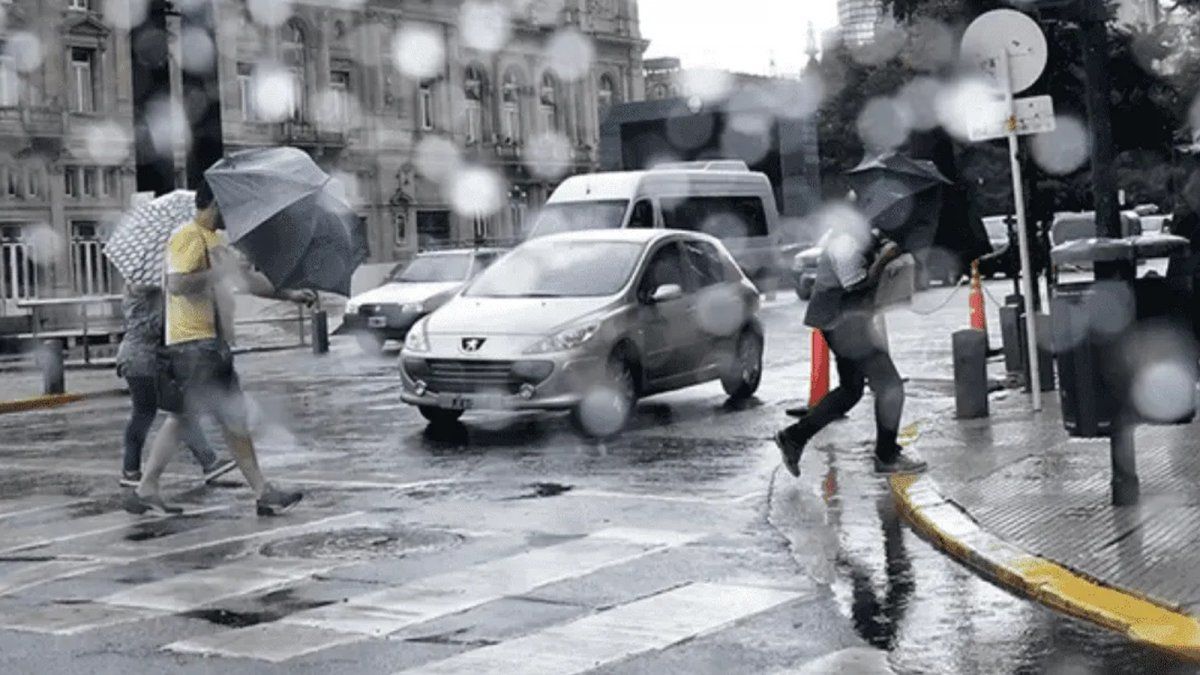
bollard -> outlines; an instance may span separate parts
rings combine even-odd
[[[1024,374],[1024,364],[1025,356],[1021,339],[1022,329],[1021,324],[1022,318],[1022,301],[1020,296],[1009,296],[1006,300],[1006,305],[999,309],[1002,344],[1005,361],[1005,371],[1011,375]]]
[[[65,369],[64,365],[65,345],[62,340],[53,339],[44,341],[39,352],[38,359],[43,375],[43,395],[60,395],[65,393]]]
[[[988,347],[986,333],[978,330],[962,330],[954,333],[952,337],[956,414],[959,419],[975,419],[989,416],[988,385],[986,368]]]
[[[975,330],[980,330],[987,334],[986,312],[978,259],[971,262],[971,275],[969,301],[970,327]]]
[[[326,310],[316,310],[312,316],[311,328],[312,336],[312,350],[314,355],[322,355],[328,353],[329,349],[328,318]]]
[[[811,349],[810,391],[808,405],[810,409],[815,406],[828,394],[830,385],[830,354],[828,345],[821,331],[815,329],[812,332]]]
[[[1138,503],[1140,496],[1140,484],[1137,474],[1135,454],[1134,426],[1120,423],[1114,425],[1110,440],[1110,452],[1112,468],[1111,486],[1112,494],[1112,505],[1117,506],[1132,506]]]

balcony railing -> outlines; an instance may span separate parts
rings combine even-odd
[[[313,145],[342,146],[346,144],[346,132],[342,130],[323,129],[311,123],[306,122],[289,121],[279,124],[276,136],[277,142],[293,145]]]
[[[5,107],[0,109],[0,133],[19,134],[29,137],[63,137],[65,129],[64,116],[62,111],[49,108]]]

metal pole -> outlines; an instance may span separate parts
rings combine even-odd
[[[1110,438],[1110,447],[1112,470],[1111,486],[1112,490],[1112,505],[1117,506],[1132,506],[1138,503],[1140,495],[1140,486],[1136,467],[1134,426],[1118,420]]]
[[[1035,297],[1032,282],[1032,268],[1030,257],[1025,208],[1025,201],[1020,162],[1018,137],[1015,132],[1015,118],[1016,112],[1014,96],[1011,85],[1011,73],[1009,56],[1006,49],[1000,53],[1000,69],[1004,91],[1006,106],[1010,116],[1009,129],[1007,136],[1014,194],[1014,203],[1017,219],[1018,239],[1021,268],[1022,293],[1026,300],[1025,318],[1026,322],[1027,350],[1033,411],[1042,410],[1040,366],[1039,368],[1036,315],[1031,306],[1030,299]]]

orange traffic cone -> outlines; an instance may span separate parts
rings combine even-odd
[[[972,264],[972,271],[970,285],[969,303],[970,313],[970,325],[971,329],[987,332],[987,326],[985,305],[978,260],[974,260]]]
[[[814,329],[812,333],[811,344],[810,392],[808,402],[808,406],[810,410],[815,406],[828,394],[830,385],[830,350],[822,332]]]

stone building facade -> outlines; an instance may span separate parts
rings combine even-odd
[[[608,105],[644,97],[641,38],[636,0],[513,0],[511,37],[498,52],[478,51],[459,26],[462,0],[297,1],[288,18],[270,27],[242,0],[213,0],[224,151],[275,145],[300,146],[343,181],[348,199],[367,222],[373,262],[402,259],[424,246],[513,238],[524,214],[544,201],[554,184],[527,169],[526,142],[547,132],[566,139],[571,173],[595,168],[600,121]],[[99,242],[104,226],[118,218],[137,190],[133,156],[133,100],[129,33],[114,0],[10,0],[0,5],[5,14],[0,63],[0,311],[11,313],[18,298],[90,294],[117,290],[119,282],[105,264]],[[429,138],[445,139],[461,150],[463,162],[499,169],[509,189],[503,211],[485,218],[459,216],[451,207],[445,188],[418,171],[416,149]],[[444,49],[434,75],[418,79],[405,75],[393,59],[394,37],[402,27],[416,27],[439,37]],[[583,35],[593,54],[585,73],[573,78],[559,77],[545,46],[561,30]],[[282,117],[264,115],[261,80],[266,62],[288,79],[288,112]],[[170,18],[172,93],[177,103],[182,95],[180,68],[194,47]],[[177,181],[182,187],[186,157],[177,151]],[[41,55],[37,63],[27,63],[32,35]]]

